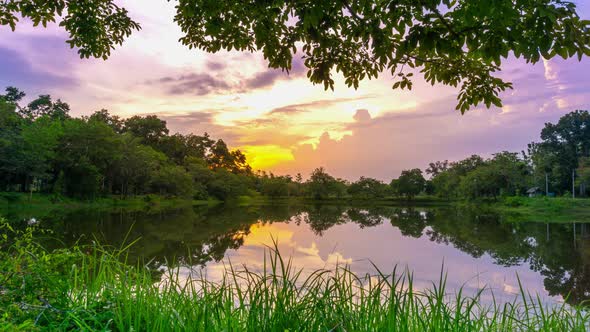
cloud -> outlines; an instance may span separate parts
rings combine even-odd
[[[551,63],[551,61],[543,58],[544,70],[545,68],[544,75],[545,79],[549,81],[554,80],[556,80],[558,77],[556,71],[556,70]]]
[[[307,112],[308,110],[301,108],[296,105],[290,105],[288,106],[287,106],[276,108],[267,113],[269,115],[277,115],[281,114],[288,115],[294,114]]]
[[[191,73],[174,77],[172,76],[168,76],[162,77],[156,80],[152,80],[145,82],[149,85],[161,85],[165,86],[168,93],[174,95],[187,95],[202,96],[214,93],[222,92],[231,88],[230,84],[220,79],[218,79],[208,74],[198,73]]]
[[[168,75],[156,79],[148,80],[144,83],[151,86],[163,86],[167,94],[178,96],[180,95],[193,96],[201,96],[219,94],[242,93],[247,93],[252,90],[262,89],[270,87],[280,80],[286,80],[300,76],[303,72],[304,68],[302,62],[294,61],[292,71],[288,74],[284,71],[276,69],[268,69],[264,71],[255,73],[249,77],[244,79],[237,78],[235,73],[232,73],[229,66],[225,63],[215,60],[209,60],[205,62],[203,70],[198,72],[184,73],[176,75]]]
[[[276,119],[262,118],[257,118],[259,119],[240,120],[236,120],[235,122],[236,126],[241,127],[246,127],[253,128],[267,126],[271,124],[276,123]]]
[[[70,86],[77,83],[77,78],[63,74],[58,74],[51,71],[40,68],[35,68],[32,63],[28,60],[26,56],[17,51],[0,46],[0,84],[5,85],[14,85],[26,90],[33,87],[36,91],[39,87],[46,86]],[[64,69],[63,73],[67,73],[67,69]]]
[[[243,82],[243,88],[247,90],[255,89],[259,89],[269,87],[275,84],[275,82],[281,79],[290,79],[302,76],[305,71],[305,68],[301,59],[294,59],[292,63],[292,69],[288,72],[278,69],[272,69],[270,68],[266,71],[258,73],[251,78],[247,79]]]
[[[272,86],[278,79],[286,75],[285,73],[279,70],[268,70],[268,71],[256,74],[253,78],[247,79],[244,83],[244,89],[258,89]]]
[[[291,115],[299,113],[303,113],[308,112],[313,110],[317,110],[323,107],[328,107],[336,104],[352,102],[367,99],[375,98],[375,95],[363,95],[363,96],[352,98],[344,98],[322,99],[304,103],[294,104],[284,106],[274,109],[267,113],[267,115]]]
[[[206,66],[209,70],[214,71],[220,71],[224,70],[227,66],[223,63],[218,61],[214,61],[210,60],[211,61],[207,61]]]
[[[354,120],[359,123],[365,123],[370,122],[371,118],[371,115],[368,110],[364,109],[360,109],[356,111],[354,116],[353,117]]]
[[[334,139],[327,131],[322,134],[317,144],[300,144],[293,149],[293,160],[272,168],[276,172],[293,174],[298,171],[307,174],[316,167],[323,166],[335,176],[355,180],[361,175],[369,176],[388,181],[400,174],[402,170],[418,167],[423,169],[431,162],[437,160],[460,160],[472,154],[479,154],[487,157],[494,153],[505,150],[518,152],[526,148],[527,143],[537,140],[544,123],[554,122],[562,115],[571,110],[561,110],[549,105],[551,112],[541,112],[537,109],[553,97],[547,91],[540,100],[522,97],[517,93],[516,97],[505,96],[505,110],[494,108],[490,109],[480,108],[461,115],[455,111],[456,100],[451,97],[421,104],[417,107],[401,110],[381,112],[379,116],[373,118],[367,109],[358,109],[352,117],[353,121],[343,125],[342,129],[351,132],[339,139]]]

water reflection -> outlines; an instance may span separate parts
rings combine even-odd
[[[58,238],[52,245],[58,246],[90,241],[94,239],[113,246],[122,246],[132,240],[140,238],[132,248],[132,259],[140,257],[151,264],[154,269],[162,265],[171,263],[207,266],[207,272],[213,277],[221,272],[223,258],[229,259],[235,264],[246,264],[251,268],[260,268],[264,250],[274,239],[278,240],[282,253],[293,257],[295,265],[308,269],[327,267],[339,263],[349,264],[356,272],[373,272],[373,264],[388,272],[396,264],[408,267],[414,274],[417,286],[427,287],[438,278],[443,263],[449,274],[449,286],[473,291],[485,285],[492,287],[498,300],[511,300],[518,287],[516,273],[531,292],[539,292],[542,296],[567,297],[567,303],[577,304],[590,298],[590,251],[588,226],[584,224],[511,224],[503,221],[503,216],[492,211],[470,208],[432,207],[428,208],[406,207],[388,207],[354,208],[334,205],[294,206],[285,205],[242,208],[220,206],[212,208],[200,207],[165,211],[126,212],[122,211],[88,211],[52,212],[45,215],[34,214],[41,225],[52,228]],[[34,216],[8,212],[3,213],[11,219],[28,220]]]

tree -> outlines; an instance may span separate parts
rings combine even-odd
[[[166,125],[166,121],[160,119],[154,115],[149,115],[144,117],[138,116],[134,116],[125,120],[124,127],[124,132],[129,132],[142,140],[142,143],[157,148],[163,138],[168,135],[169,131]]]
[[[153,173],[150,179],[150,183],[153,190],[158,193],[170,196],[191,197],[193,193],[192,179],[190,175],[183,167],[171,164],[167,164],[161,166],[158,170]]]
[[[239,150],[230,151],[223,140],[219,139],[210,147],[207,159],[211,167],[214,169],[224,168],[236,174],[242,173],[247,174],[251,174],[251,167],[247,164],[245,155]]]
[[[470,172],[474,170],[478,167],[484,164],[484,159],[477,155],[473,155],[468,158],[445,165],[445,162],[441,163],[441,162],[432,163],[428,171],[436,173],[431,179],[431,183],[434,193],[440,197],[443,197],[448,199],[452,198],[456,198],[460,196],[459,187],[462,178]]]
[[[9,103],[15,104],[15,105],[20,101],[26,96],[26,94],[15,87],[10,86],[5,89],[6,93],[5,95],[0,95],[0,99],[1,99]]]
[[[301,173],[297,173],[295,177],[295,182],[299,184],[300,184],[304,181],[303,180]]]
[[[495,199],[500,194],[501,186],[496,180],[494,170],[489,164],[478,168],[472,171],[465,176],[461,178],[459,190],[464,198],[473,199],[484,197],[491,197]]]
[[[124,196],[136,194],[143,194],[149,192],[149,188],[150,180],[161,166],[166,164],[168,160],[164,154],[156,150],[151,147],[140,144],[140,139],[128,134],[121,136],[121,154],[114,165],[115,171],[114,180],[113,184],[120,194]]]
[[[546,123],[541,132],[541,142],[529,145],[529,156],[532,161],[536,176],[539,182],[544,182],[545,172],[549,175],[551,182],[551,188],[559,193],[571,190],[572,186],[572,172],[578,167],[579,159],[585,157],[590,157],[590,112],[577,110],[562,116],[556,124]]]
[[[43,116],[46,116],[52,119],[63,121],[69,117],[70,106],[67,103],[63,102],[59,99],[54,102],[50,95],[40,95],[39,97],[29,103],[26,108],[21,108],[20,111],[24,117],[30,120],[33,120]]]
[[[521,159],[517,153],[504,151],[499,153],[494,154],[492,159],[487,162],[494,176],[495,185],[499,187],[498,195],[506,195],[512,196],[524,194],[531,182],[530,181],[531,170],[524,160]]]
[[[182,134],[176,134],[162,137],[159,142],[158,145],[159,150],[161,151],[177,164],[182,164],[188,155],[188,150],[185,142],[185,138]]]
[[[207,184],[207,190],[212,196],[222,200],[226,200],[238,197],[247,193],[247,191],[251,186],[249,179],[242,175],[235,174],[225,169],[221,168],[214,172],[214,179]]]
[[[405,196],[409,199],[413,199],[417,195],[421,193],[424,190],[426,181],[424,178],[420,169],[416,168],[417,169],[406,170],[402,171],[400,176],[397,180],[392,183],[394,189],[401,195]]]
[[[343,181],[338,180],[332,176],[327,173],[323,167],[321,167],[314,170],[311,174],[310,179],[306,182],[306,187],[310,195],[315,199],[325,199],[331,196],[335,196],[340,197],[346,189]]]
[[[175,20],[184,34],[179,41],[186,46],[216,52],[222,50],[261,51],[270,67],[291,71],[294,54],[298,51],[302,52],[309,80],[315,84],[323,84],[326,89],[334,87],[333,71],[341,72],[347,85],[357,88],[361,80],[374,78],[383,72],[388,72],[397,79],[392,88],[412,89],[412,68],[418,68],[428,82],[460,87],[457,109],[463,112],[479,104],[502,106],[499,93],[513,86],[494,75],[509,54],[533,63],[559,55],[564,58],[581,57],[590,54],[590,35],[589,22],[578,17],[575,3],[561,0],[505,0],[485,1],[475,0],[381,1],[341,0],[321,1],[235,1],[179,0],[176,6]],[[0,3],[0,25],[8,25],[14,30],[19,16],[31,19],[36,26],[61,20],[60,25],[70,34],[69,45],[79,48],[79,56],[107,58],[113,48],[141,26],[111,0],[89,0],[82,3],[70,0],[53,0],[40,2],[32,0],[9,0]]]
[[[118,6],[111,0],[89,0],[82,2],[70,0],[48,0],[40,2],[35,0],[10,0],[0,3],[0,25],[8,25],[14,31],[20,17],[30,19],[36,27],[40,24],[44,27],[49,23],[60,21],[59,26],[64,28],[70,34],[67,42],[71,48],[77,47],[80,58],[87,58],[91,57],[107,59],[115,45],[121,45],[124,39],[130,35],[132,31],[141,29],[139,24],[129,18],[127,10]]]
[[[4,190],[10,190],[12,185],[19,180],[19,176],[24,166],[24,161],[22,157],[24,142],[21,135],[21,131],[24,120],[21,115],[17,112],[18,105],[17,103],[25,94],[12,87],[8,87],[5,95],[0,95],[0,184]]]
[[[579,160],[579,165],[576,171],[577,177],[577,183],[576,183],[579,187],[580,196],[585,196],[587,191],[588,185],[590,185],[590,157],[584,157]]]
[[[428,168],[424,171],[428,174],[432,176],[430,177],[435,177],[439,174],[448,170],[449,166],[449,164],[448,160],[443,160],[445,161],[438,161],[430,163]]]
[[[372,198],[382,198],[386,196],[388,192],[388,187],[382,182],[378,180],[371,178],[365,177],[361,177],[359,180],[351,184],[348,188],[348,193],[354,197],[357,198],[367,199]]]
[[[51,170],[52,162],[56,157],[57,148],[61,137],[63,134],[63,127],[61,121],[53,120],[47,116],[42,116],[31,123],[23,126],[21,133],[24,143],[20,152],[23,163],[23,174],[26,178],[26,186],[30,186],[34,181],[47,180],[52,176],[48,173]]]
[[[85,121],[81,119],[71,119],[64,122],[64,132],[57,147],[56,162],[57,167],[64,171],[66,180],[66,190],[69,195],[90,198],[101,192],[108,191],[113,182],[117,160],[121,158],[121,140],[107,124],[99,121]]]
[[[191,134],[185,136],[185,143],[187,150],[187,156],[192,157],[198,158],[205,159],[208,154],[209,154],[214,142],[207,133],[203,133],[205,134],[202,136]]]
[[[23,177],[25,162],[22,154],[24,149],[24,141],[20,133],[20,128],[14,128],[6,127],[0,129],[0,184],[2,184],[4,190],[11,191],[13,185],[22,185],[25,179]],[[25,190],[24,186],[20,189]]]
[[[531,170],[527,160],[519,158],[519,154],[505,151],[495,154],[490,160],[485,160],[479,156],[473,155],[463,160],[450,163],[444,171],[430,173],[435,175],[427,185],[427,191],[446,198],[461,198],[474,199],[482,197],[490,197],[495,198],[502,195],[518,195],[524,193],[530,183]]]
[[[187,157],[184,162],[185,167],[191,176],[193,180],[194,186],[194,195],[195,199],[207,199],[209,195],[207,189],[207,185],[215,178],[215,173],[209,168],[207,163],[204,159],[196,157]]]
[[[68,117],[69,106],[59,100],[55,103],[49,95],[42,95],[24,108],[17,104],[25,95],[16,88],[8,87],[5,95],[0,95],[0,187],[7,191],[21,191],[38,189],[47,193],[52,192],[57,200],[62,195],[84,198],[93,198],[98,195],[119,194],[123,196],[140,194],[157,193],[173,196],[191,196],[198,199],[206,199],[211,196],[221,199],[231,199],[255,189],[263,190],[254,183],[261,180],[254,177],[243,153],[238,150],[230,150],[223,140],[212,140],[207,133],[202,136],[174,134],[170,136],[165,122],[155,116],[137,116],[124,120],[103,109],[88,116],[74,118]],[[273,183],[263,186],[265,191],[273,196],[288,194],[293,188],[287,186],[292,182],[289,176],[273,179]]]
[[[279,176],[275,176],[271,175],[272,176],[261,178],[261,186],[260,190],[261,194],[266,195],[272,198],[284,197],[289,195],[289,183],[291,183],[290,178],[286,177]]]
[[[119,117],[115,115],[111,115],[107,109],[103,109],[95,112],[89,116],[88,120],[99,121],[103,122],[113,129],[117,133],[122,133],[124,130],[124,121]]]

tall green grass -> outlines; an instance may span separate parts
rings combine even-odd
[[[185,269],[169,269],[160,277],[138,264],[131,266],[126,261],[127,248],[107,248],[97,245],[49,253],[31,241],[35,236],[30,230],[18,236],[17,240],[5,240],[1,260],[0,322],[5,330],[166,331],[495,331],[586,331],[590,317],[583,308],[574,308],[564,305],[544,305],[538,297],[529,295],[521,285],[521,296],[512,303],[485,303],[482,299],[483,290],[469,297],[460,289],[452,293],[447,290],[445,273],[426,290],[415,289],[411,272],[394,270],[386,274],[375,267],[374,275],[359,275],[343,265],[331,270],[317,270],[309,273],[295,267],[290,259],[286,259],[273,247],[269,248],[263,259],[263,268],[258,271],[249,270],[246,266],[238,267],[228,263],[221,279],[217,281],[209,280],[196,271],[187,274]]]

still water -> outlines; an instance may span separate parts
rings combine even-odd
[[[265,250],[276,241],[283,256],[292,257],[295,266],[308,271],[320,268],[330,268],[338,264],[347,264],[357,273],[376,273],[373,264],[388,273],[396,266],[413,272],[415,286],[426,289],[439,279],[442,268],[448,275],[447,290],[462,288],[469,294],[485,286],[491,288],[497,301],[511,301],[519,291],[518,277],[526,289],[548,301],[564,301],[574,304],[590,299],[590,228],[585,224],[509,223],[499,214],[481,209],[449,207],[372,207],[364,208],[329,205],[303,206],[282,205],[251,207],[189,207],[166,211],[94,211],[90,210],[29,212],[5,211],[0,213],[9,219],[25,222],[33,218],[43,227],[52,229],[54,238],[47,241],[54,246],[70,246],[76,243],[87,243],[96,239],[105,244],[120,247],[132,241],[138,240],[131,248],[132,259],[144,259],[155,270],[172,263],[204,269],[209,278],[219,278],[224,263],[245,264],[251,269],[261,268]]]

